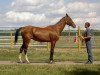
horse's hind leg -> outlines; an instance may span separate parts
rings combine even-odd
[[[22,59],[21,58],[23,50],[23,44],[20,49],[19,59],[22,64]]]
[[[28,63],[29,63],[29,61],[27,55],[27,50],[25,48],[24,52],[25,54],[25,58]]]
[[[21,58],[23,50],[24,50],[25,56],[26,61],[29,63],[29,61],[27,55],[27,50],[30,40],[25,39],[27,40],[24,41],[23,39],[23,43],[20,49],[19,59],[22,64],[22,59]]]
[[[28,40],[25,40],[24,44],[24,48],[25,58],[28,63],[29,63],[29,61],[27,55],[27,50],[30,40],[31,39],[26,39]]]

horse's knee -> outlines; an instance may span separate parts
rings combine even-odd
[[[24,52],[23,51],[22,47],[21,49],[20,47],[20,53]]]

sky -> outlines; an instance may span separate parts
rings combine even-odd
[[[0,0],[0,27],[20,27],[28,25],[31,25],[39,27],[44,27],[50,25],[52,25],[58,22],[61,18],[65,16],[66,13],[72,18],[76,25],[81,27],[81,29],[84,29],[84,24],[85,22],[89,22],[91,23],[91,27],[92,29],[96,29],[100,30],[100,0]],[[67,25],[66,28],[67,29],[68,29]]]

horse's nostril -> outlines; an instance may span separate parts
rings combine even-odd
[[[76,25],[74,25],[74,28],[76,28]]]

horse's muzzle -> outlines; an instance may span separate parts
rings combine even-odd
[[[74,25],[73,28],[76,28],[76,25]]]

